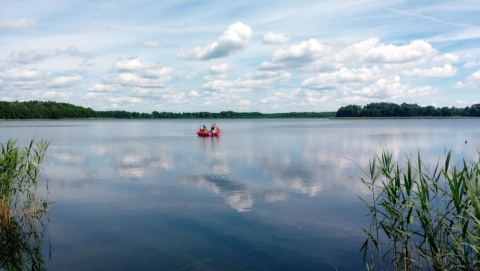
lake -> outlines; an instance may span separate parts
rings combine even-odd
[[[369,224],[368,212],[358,198],[368,195],[359,177],[370,158],[384,150],[393,151],[395,159],[402,161],[420,152],[426,165],[435,165],[451,149],[455,161],[476,159],[480,145],[480,119],[339,120],[330,119],[218,120],[77,120],[55,121],[0,121],[0,142],[5,143],[8,138],[18,139],[18,144],[25,144],[33,138],[52,140],[43,165],[40,193],[48,194],[51,201],[47,233],[43,241],[42,253],[47,270],[362,270],[363,258],[359,251],[365,237],[361,230]],[[202,138],[195,134],[199,126],[216,122],[223,132],[220,138]]]

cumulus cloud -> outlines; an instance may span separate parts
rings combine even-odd
[[[113,66],[110,75],[104,80],[106,84],[118,84],[123,86],[146,87],[160,88],[165,86],[173,77],[173,68],[160,66],[154,63],[142,61],[137,58],[130,58],[128,59],[119,59]]]
[[[311,63],[320,58],[330,55],[334,49],[329,45],[316,40],[317,39],[311,39],[294,45],[287,49],[279,49],[274,52],[269,60],[263,63],[260,69],[265,70],[279,69],[283,69],[291,67],[299,67],[304,66]]]
[[[63,101],[67,99],[67,98],[71,96],[70,93],[69,93],[65,91],[57,91],[49,90],[51,91],[46,91],[42,93],[41,92],[41,97],[46,99],[49,100]]]
[[[50,87],[57,88],[66,87],[70,87],[82,81],[83,79],[81,75],[72,75],[70,76],[63,76],[55,78],[49,83]]]
[[[193,91],[193,90],[189,92],[188,95],[190,97],[199,97],[200,96],[198,92],[199,91]]]
[[[203,48],[197,47],[190,52],[185,52],[177,54],[177,57],[188,60],[206,60],[224,57],[241,50],[247,47],[249,43],[252,33],[251,27],[240,22],[236,22],[228,27],[228,29],[214,42]]]
[[[404,74],[402,75],[411,76],[422,78],[431,78],[446,77],[450,77],[455,75],[457,71],[457,69],[453,67],[453,66],[449,64],[446,64],[442,67],[434,67],[430,69],[420,69],[416,68],[410,71],[406,71],[402,73]]]
[[[335,88],[339,85],[368,82],[379,78],[383,74],[378,66],[374,66],[370,68],[367,67],[355,69],[341,68],[340,70],[327,73],[321,73],[314,77],[306,79],[302,82],[301,86],[305,88],[322,90],[323,89],[331,89]]]
[[[144,61],[136,57],[132,58],[118,59],[112,66],[109,72],[98,82],[87,88],[88,93],[82,98],[92,103],[101,101],[109,106],[101,105],[107,108],[121,108],[125,110],[140,103],[148,104],[154,101],[163,100],[172,103],[177,103],[185,98],[185,93],[170,89],[168,83],[173,79],[173,68],[159,65],[153,62]]]
[[[435,53],[435,51],[429,43],[422,40],[415,40],[409,44],[401,46],[398,46],[390,44],[387,45],[383,44],[377,44],[366,52],[364,58],[367,62],[380,63],[402,63],[414,61],[419,60],[427,56]]]
[[[47,78],[49,75],[45,72],[40,71],[36,69],[24,68],[13,68],[4,71],[0,74],[0,78],[4,80],[5,81],[32,81],[41,80]]]
[[[152,63],[143,62],[139,61],[141,60],[137,58],[132,58],[128,59],[121,59],[116,62],[113,66],[113,70],[114,69],[118,71],[130,71],[143,69],[154,65],[150,64]]]
[[[266,44],[281,44],[285,43],[289,41],[289,37],[286,35],[281,33],[277,33],[270,32],[263,34],[262,42]]]
[[[480,71],[478,71],[473,73],[469,76],[467,78],[466,84],[470,86],[475,86],[473,87],[479,88],[480,82]]]
[[[264,89],[270,87],[276,83],[285,81],[289,79],[291,75],[289,72],[283,71],[274,71],[270,72],[258,71],[255,76],[250,76],[240,77],[233,80],[223,79],[216,79],[208,80],[202,87],[202,89],[215,92],[247,92],[251,91],[255,89]]]
[[[363,87],[357,90],[351,91],[352,94],[383,99],[396,99],[406,97],[413,97],[424,96],[432,94],[436,92],[435,88],[431,86],[411,87],[407,85],[402,84],[399,76],[394,76],[390,78],[383,78],[378,80],[374,83]]]
[[[241,100],[236,103],[236,104],[241,107],[247,107],[251,105],[252,103],[252,101],[248,100]]]
[[[378,38],[370,38],[351,45],[342,50],[335,57],[335,61],[344,62],[352,61],[366,63],[406,63],[416,61],[421,61],[428,57],[436,56],[437,52],[429,43],[423,40],[415,40],[408,44],[404,45],[385,44],[381,43]]]
[[[23,18],[19,19],[11,20],[6,20],[0,21],[0,29],[4,28],[5,29],[17,29],[34,27],[37,24],[35,20],[31,18]]]
[[[210,73],[213,74],[219,74],[224,73],[231,67],[228,64],[224,63],[223,64],[215,65],[210,66]]]
[[[142,102],[142,99],[137,97],[128,97],[124,96],[122,97],[114,97],[107,99],[113,104],[126,103],[130,103],[137,104]]]
[[[88,89],[88,91],[93,92],[116,92],[120,90],[119,86],[117,85],[109,84],[99,83],[97,84],[96,84],[92,87]]]
[[[455,82],[454,87],[457,89],[474,88],[478,88],[478,87],[480,84],[480,71],[478,71],[473,73],[472,73],[467,77],[465,81],[459,81]]]

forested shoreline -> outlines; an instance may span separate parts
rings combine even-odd
[[[392,103],[371,103],[364,106],[354,105],[349,105],[341,108],[337,111],[336,116],[338,118],[359,118],[357,117],[366,118],[389,118],[396,117],[400,118],[425,117],[441,117],[445,118],[454,117],[480,117],[480,104],[475,104],[464,108],[448,107],[441,107],[427,106],[423,107],[416,104],[411,104],[403,103],[400,105]]]
[[[61,102],[47,101],[10,102],[0,101],[0,119],[93,119],[100,118],[123,119],[224,119],[243,119],[278,118],[395,118],[440,118],[463,117],[480,117],[480,104],[475,104],[464,108],[448,107],[420,106],[416,104],[371,103],[364,106],[356,105],[349,105],[344,107],[340,107],[337,112],[297,112],[275,113],[244,112],[222,111],[218,113],[201,111],[202,112],[162,112],[154,111],[150,113],[130,112],[122,110],[110,111],[96,111],[92,109]]]
[[[150,113],[130,112],[122,110],[112,111],[96,111],[92,109],[65,103],[49,101],[8,102],[0,101],[0,119],[85,119],[102,118],[125,119],[178,119],[229,118],[247,118],[251,119],[256,118],[326,118],[335,117],[336,112],[299,112],[277,113],[242,112],[226,111],[222,111],[218,113],[206,112],[184,112],[180,113],[170,112],[162,112],[154,111]]]

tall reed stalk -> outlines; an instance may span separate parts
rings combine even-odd
[[[46,231],[46,218],[49,208],[48,198],[37,197],[37,191],[40,170],[49,142],[42,140],[37,142],[33,140],[25,147],[18,147],[15,140],[9,140],[6,144],[1,144],[0,149],[0,260],[0,270],[43,270],[42,241]]]
[[[447,154],[444,163],[429,167],[424,164],[419,152],[415,161],[407,157],[405,164],[393,161],[392,153],[385,151],[371,159],[368,168],[364,173],[365,177],[360,178],[370,192],[370,197],[361,199],[368,209],[371,219],[370,226],[364,230],[367,238],[360,249],[363,253],[366,270],[480,270],[480,185],[479,181],[480,171],[480,159],[466,163],[465,159],[460,166],[452,164],[451,151]]]

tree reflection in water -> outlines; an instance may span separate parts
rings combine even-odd
[[[49,239],[47,233],[49,205],[48,197],[44,198],[37,195],[38,176],[45,152],[49,143],[45,141],[36,142],[32,141],[30,145],[24,148],[16,146],[16,142],[9,140],[6,145],[1,144],[0,163],[0,240],[1,244],[0,253],[0,270],[45,270],[42,251],[43,243]]]

